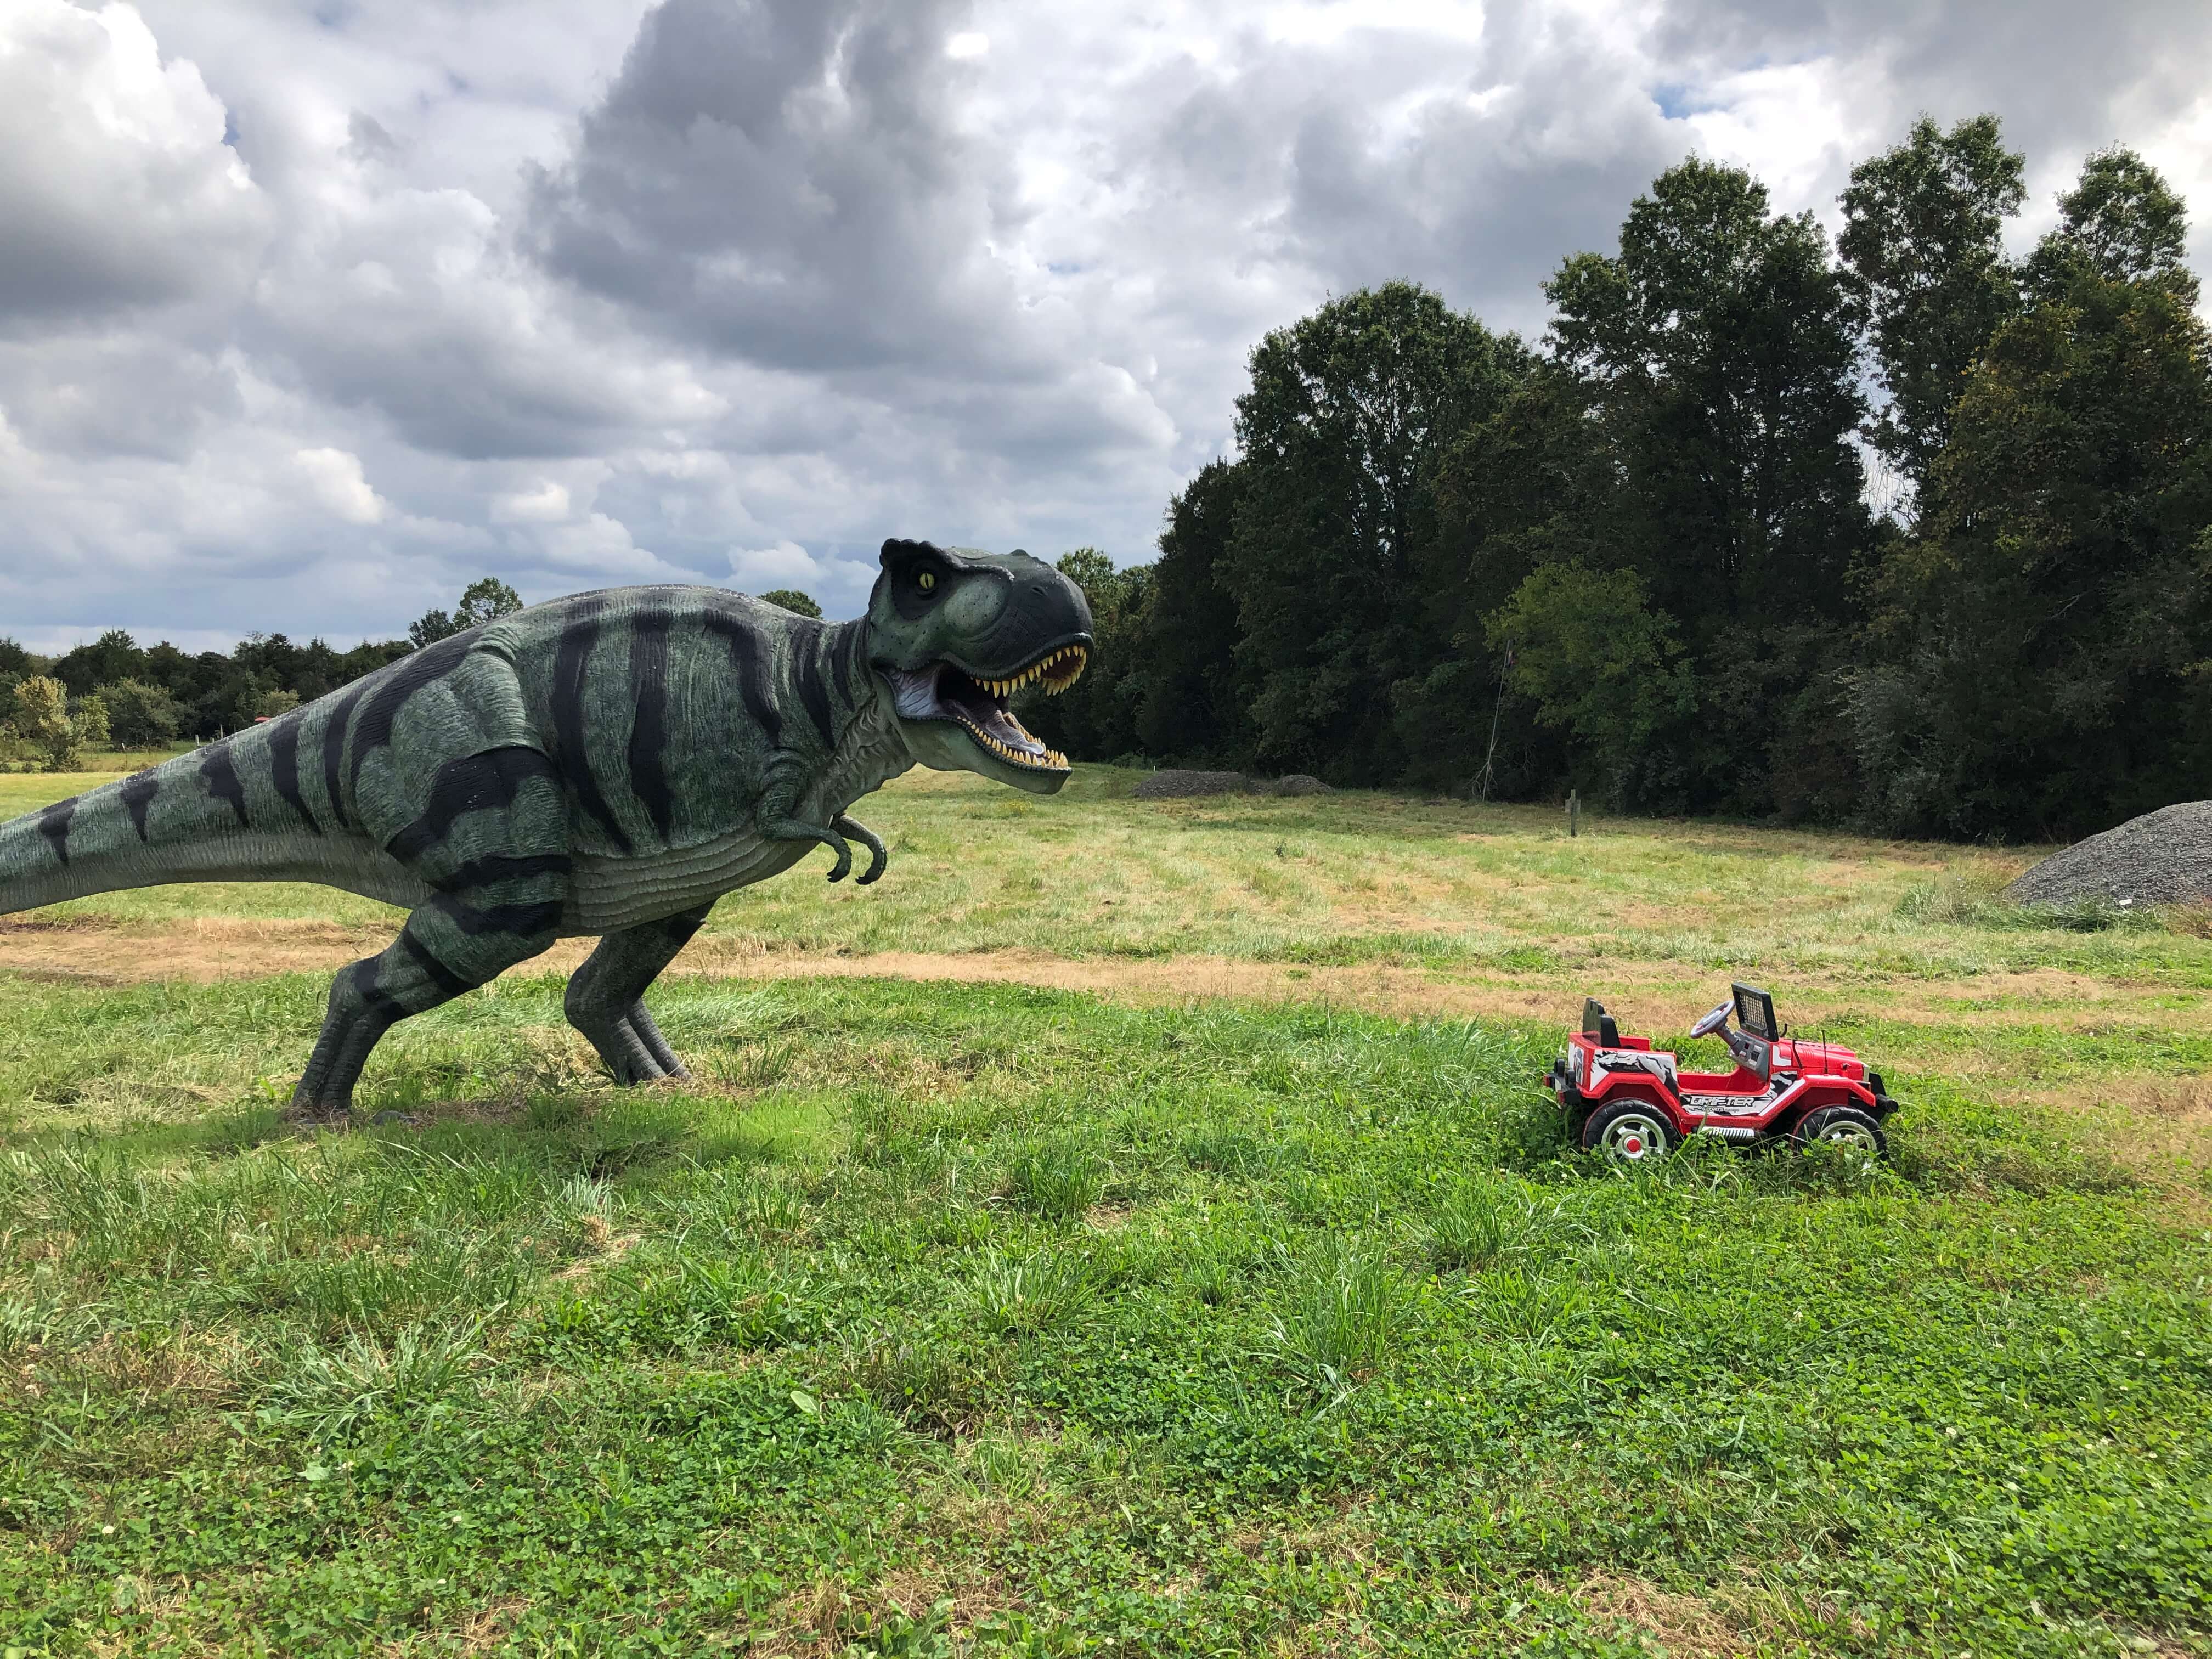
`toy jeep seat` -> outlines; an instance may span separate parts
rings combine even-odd
[[[1744,1068],[1755,1073],[1763,1084],[1770,1080],[1773,1060],[1774,1045],[1780,1035],[1770,993],[1736,981],[1730,986],[1738,1030],[1723,1032],[1723,1040]]]
[[[1583,1017],[1582,1031],[1606,1048],[1616,1048],[1620,1045],[1617,1022],[1597,1000],[1586,998]]]

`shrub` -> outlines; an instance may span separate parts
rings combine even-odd
[[[85,716],[88,710],[97,710],[95,718],[72,718],[67,691],[59,681],[46,676],[30,676],[15,686],[16,712],[14,723],[15,732],[52,773],[71,770],[81,763],[83,749],[89,740],[105,741],[108,729],[105,706],[96,697],[86,699],[80,707],[79,717]]]
[[[127,678],[102,685],[96,693],[107,709],[112,740],[125,749],[159,748],[172,743],[183,724],[183,711],[173,696],[164,687]]]

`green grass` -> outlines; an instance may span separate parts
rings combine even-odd
[[[884,885],[861,895],[797,873],[721,907],[705,944],[738,967],[877,952],[1108,969],[1109,994],[884,977],[673,978],[653,1000],[696,1085],[618,1093],[561,1018],[559,979],[528,970],[394,1030],[368,1072],[353,1133],[296,1136],[276,1114],[323,1011],[323,975],[118,983],[0,973],[0,1649],[26,1654],[811,1651],[826,1656],[1133,1653],[2069,1655],[2212,1653],[2212,1248],[2203,1175],[2211,945],[2181,920],[2022,916],[1993,895],[2024,857],[1685,824],[1602,823],[1573,842],[1536,812],[1366,797],[1147,805],[1109,773],[1070,801],[1036,803],[928,778],[866,807],[895,849]],[[1723,1152],[1620,1176],[1565,1155],[1538,1077],[1586,988],[1656,1033],[1708,1006],[1736,966],[1774,981],[1785,1012],[1865,1048],[1906,1102],[1887,1169]],[[368,924],[390,913],[308,888],[197,888],[81,902],[88,942],[165,965],[191,927]],[[5,777],[0,811],[52,798],[55,780]]]
[[[665,990],[667,1027],[708,1062],[775,1034],[787,1062],[763,1089],[627,1094],[533,1079],[522,1058],[558,1021],[555,981],[503,987],[495,1018],[449,1030],[482,1075],[458,1076],[441,1042],[401,1043],[377,1087],[416,1119],[302,1140],[254,1103],[253,1028],[308,1025],[313,982],[113,992],[16,980],[9,1010],[41,1030],[191,1032],[205,1100],[89,1133],[46,1091],[60,1066],[21,1047],[0,1059],[0,1092],[23,1116],[1,1165],[0,1616],[23,1651],[694,1652],[742,1644],[876,1651],[1294,1650],[1659,1652],[1686,1607],[1749,1652],[2122,1654],[2138,1638],[2199,1652],[2212,1615],[2212,1243],[2171,1203],[2051,1121],[1933,1091],[1899,1127],[1897,1165],[1883,1173],[1726,1154],[1627,1179],[1564,1159],[1534,1075],[1549,1052],[1543,1034],[1296,1009],[1146,1009],[1044,991],[858,981]]]

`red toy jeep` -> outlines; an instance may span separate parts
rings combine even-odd
[[[1737,1064],[1729,1074],[1679,1072],[1674,1054],[1653,1050],[1649,1038],[1621,1036],[1613,1018],[1595,1000],[1586,1000],[1582,1030],[1571,1036],[1566,1053],[1554,1062],[1547,1080],[1568,1115],[1569,1127],[1582,1147],[1628,1163],[1663,1157],[1694,1133],[1746,1144],[1785,1139],[1799,1150],[1822,1142],[1882,1158],[1888,1149],[1881,1123],[1898,1109],[1878,1073],[1869,1070],[1852,1050],[1785,1036],[1776,1020],[1771,996],[1763,990],[1736,982],[1730,998],[1698,1021],[1692,1036],[1721,1035]]]

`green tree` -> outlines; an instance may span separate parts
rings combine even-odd
[[[823,614],[818,604],[809,595],[800,590],[781,588],[766,592],[758,596],[762,600],[802,617],[820,619]]]
[[[2091,159],[2057,236],[2071,244],[2039,249],[2037,302],[1996,332],[1968,383],[1936,472],[1941,510],[1924,538],[1900,547],[1882,566],[1864,665],[1854,679],[1853,706],[1872,803],[1886,828],[1966,836],[2070,837],[2176,799],[2212,795],[2212,338],[2166,259],[2140,253],[2158,242],[2102,221],[2146,201],[2169,223],[2163,182],[2138,162],[2117,169],[2110,153]],[[2104,188],[2117,175],[2135,181],[2126,191]]]
[[[1692,158],[1665,173],[1632,205],[1614,258],[1587,252],[1568,259],[1546,289],[1558,311],[1551,335],[1561,361],[1589,378],[1634,498],[1632,554],[1662,606],[1676,615],[1769,617],[1793,615],[1839,600],[1850,556],[1865,536],[1859,465],[1850,439],[1863,409],[1851,382],[1855,356],[1843,294],[1813,216],[1769,216],[1766,189],[1746,172]]]
[[[1023,696],[1018,716],[1035,734],[1076,760],[1110,761],[1138,750],[1134,718],[1139,686],[1130,672],[1135,638],[1143,631],[1152,595],[1152,568],[1115,568],[1108,555],[1095,548],[1082,546],[1056,560],[1056,567],[1082,589],[1092,611],[1095,648],[1085,674],[1073,687],[1055,696],[1035,690]]]
[[[1337,298],[1291,326],[1269,333],[1250,356],[1251,387],[1238,399],[1237,427],[1247,477],[1225,564],[1239,611],[1238,665],[1259,763],[1353,783],[1389,781],[1404,775],[1406,759],[1392,716],[1391,687],[1426,670],[1431,649],[1419,590],[1421,545],[1433,532],[1432,477],[1437,459],[1462,433],[1495,410],[1529,366],[1526,350],[1413,283],[1395,282]]]
[[[2088,157],[2075,189],[2059,197],[2060,224],[2041,241],[2028,264],[2029,289],[2036,299],[2063,301],[2077,277],[2086,275],[2111,283],[2140,283],[2163,289],[2186,307],[2196,304],[2198,281],[2186,264],[2186,209],[2183,201],[2157,171],[2130,149],[2115,146]]]
[[[106,708],[113,741],[123,749],[150,749],[166,746],[176,738],[184,715],[175,699],[165,687],[137,679],[125,679],[102,685],[97,693]]]
[[[108,711],[104,699],[96,693],[70,701],[70,715],[78,748],[88,750],[105,750],[111,744],[112,736]]]
[[[117,629],[105,632],[93,642],[78,646],[55,660],[51,673],[75,696],[88,696],[100,685],[126,678],[143,678],[147,672],[147,658],[127,631]]]
[[[254,709],[256,719],[275,719],[299,707],[301,701],[299,692],[282,688],[265,690],[256,700]]]
[[[485,576],[469,585],[452,614],[441,609],[428,610],[409,628],[409,639],[416,649],[522,610],[523,604],[515,589],[496,578]]]
[[[466,587],[453,617],[456,631],[464,631],[513,614],[525,607],[515,588],[499,580],[486,575]]]
[[[1615,463],[1587,380],[1557,363],[1546,362],[1520,384],[1497,414],[1464,434],[1443,456],[1436,476],[1437,533],[1425,551],[1422,586],[1434,648],[1426,671],[1393,687],[1394,711],[1412,781],[1450,790],[1470,787],[1484,766],[1499,696],[1503,652],[1487,643],[1487,621],[1538,568],[1578,561],[1599,569],[1622,557],[1623,538],[1616,520],[1624,501]],[[1560,730],[1530,721],[1525,699],[1504,705],[1493,793],[1507,796],[1551,787],[1565,773],[1567,738]]]
[[[1561,363],[1583,376],[1618,481],[1598,522],[1569,532],[1563,551],[1638,570],[1655,611],[1677,625],[1702,696],[1717,716],[1655,737],[1654,763],[1635,773],[1646,804],[1669,809],[1768,813],[1790,806],[1822,811],[1850,794],[1848,778],[1819,800],[1784,799],[1774,787],[1780,762],[1821,737],[1829,713],[1807,692],[1844,666],[1848,575],[1872,537],[1854,434],[1864,409],[1853,382],[1856,353],[1846,299],[1812,216],[1771,216],[1766,190],[1746,172],[1693,159],[1666,172],[1630,207],[1616,257],[1584,253],[1567,260],[1547,289],[1558,311],[1551,335]]]
[[[1237,598],[1224,580],[1224,562],[1250,475],[1242,465],[1218,459],[1205,466],[1170,502],[1152,574],[1152,592],[1143,629],[1129,640],[1130,673],[1135,690],[1134,735],[1143,752],[1162,758],[1243,765],[1249,756],[1252,735],[1238,682],[1237,652],[1240,627]]]
[[[1837,247],[1887,403],[1869,433],[1875,448],[1898,467],[1924,501],[1935,460],[1948,439],[1952,412],[1972,368],[1996,329],[2017,307],[2017,274],[2002,252],[2002,227],[2023,203],[2023,157],[2004,148],[1997,118],[1984,114],[1960,121],[1947,133],[1925,116],[1915,122],[1904,143],[1856,166],[1841,200],[1844,221]]]
[[[1539,722],[1570,732],[1579,743],[1583,773],[1616,805],[1626,805],[1650,791],[1645,774],[1667,762],[1653,747],[1656,736],[1694,709],[1698,690],[1668,618],[1650,609],[1643,580],[1633,570],[1595,571],[1578,562],[1544,565],[1528,576],[1487,624],[1493,649],[1513,649],[1513,687],[1534,701]]]
[[[31,653],[13,638],[0,637],[0,676],[13,675],[19,678],[33,672],[34,666]]]
[[[408,636],[414,648],[420,649],[460,631],[450,613],[442,609],[433,609],[427,611],[409,627]]]
[[[71,718],[67,689],[58,678],[43,675],[24,678],[15,687],[16,709],[14,725],[15,734],[43,760],[47,772],[62,772],[74,769],[80,763],[88,732]]]

